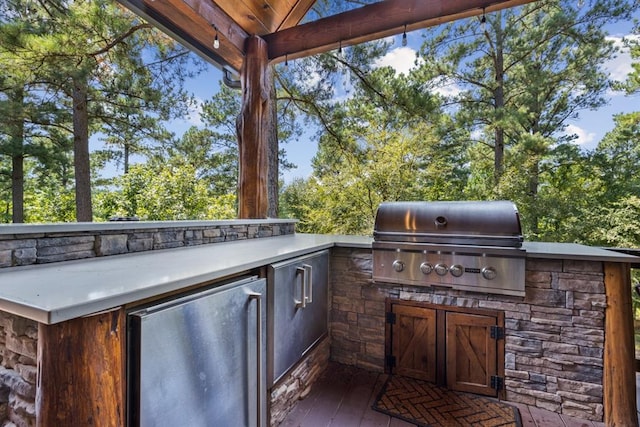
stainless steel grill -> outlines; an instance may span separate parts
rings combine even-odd
[[[374,229],[373,258],[373,281],[421,286],[441,286],[469,291],[524,296],[525,252],[521,247],[523,240],[518,211],[514,204],[508,201],[456,201],[452,202],[394,202],[381,204],[378,209]]]

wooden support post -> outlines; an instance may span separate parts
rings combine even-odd
[[[241,73],[242,95],[242,108],[237,120],[237,129],[239,148],[239,157],[238,200],[239,208],[238,217],[242,219],[267,218],[269,207],[268,196],[269,158],[269,133],[272,127],[272,111],[270,107],[271,74],[268,64],[268,53],[266,41],[256,36],[251,36],[246,41],[246,53]]]
[[[113,427],[125,425],[124,354],[124,346],[126,341],[125,318],[124,309],[114,311],[52,325],[40,324],[38,334],[38,372],[36,398],[36,425],[40,427],[63,426],[76,426]]]
[[[609,427],[619,426],[630,427],[638,427],[636,406],[635,356],[633,318],[631,295],[630,264],[625,263],[604,262],[605,279],[605,289],[607,300],[605,315],[604,384],[604,422]]]

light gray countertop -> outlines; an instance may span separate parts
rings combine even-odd
[[[625,262],[636,263],[640,262],[640,258],[634,256],[600,248],[571,243],[532,242],[524,242],[522,248],[527,252],[527,258],[569,259],[580,260],[605,261],[614,262]]]
[[[316,251],[337,246],[369,249],[373,240],[368,237],[302,234],[290,235],[127,254],[24,267],[0,268],[0,310],[15,314],[46,324],[53,324],[187,288]],[[638,258],[615,252],[575,244],[535,243],[526,242],[523,247],[530,258],[573,259],[618,262],[635,262]]]

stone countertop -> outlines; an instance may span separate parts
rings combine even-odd
[[[570,259],[588,261],[601,261],[631,263],[636,263],[640,262],[640,258],[635,256],[601,248],[572,243],[533,242],[524,242],[522,247],[526,252],[526,258],[533,258],[562,259]]]
[[[289,235],[152,251],[22,267],[0,268],[0,310],[15,314],[46,324],[53,324],[190,287],[247,271],[262,266],[342,244],[356,246],[371,247],[368,240],[350,236],[295,234]]]
[[[8,312],[46,324],[53,324],[184,289],[198,284],[215,281],[233,275],[240,274],[249,270],[335,246],[369,249],[373,240],[369,237],[303,234],[298,234],[145,252],[31,266],[0,269],[0,310]],[[639,258],[619,253],[575,244],[539,243],[525,243],[524,248],[528,258],[548,258],[622,262],[635,262]]]

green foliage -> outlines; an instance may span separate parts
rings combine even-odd
[[[235,196],[230,194],[218,195],[213,195],[208,191],[205,181],[197,179],[195,168],[192,165],[175,160],[170,163],[154,164],[150,163],[131,166],[129,173],[115,180],[115,185],[121,190],[104,192],[98,195],[97,208],[101,216],[100,220],[106,220],[114,216],[124,216],[137,217],[142,220],[179,220],[230,219],[235,217]]]
[[[467,176],[460,165],[464,163],[464,147],[452,145],[450,135],[455,134],[448,119],[440,115],[430,94],[415,93],[412,97],[407,97],[407,92],[394,90],[407,78],[394,76],[388,68],[368,72],[367,82],[353,88],[354,96],[325,110],[327,132],[321,139],[318,152],[314,160],[315,175],[306,182],[297,182],[285,189],[281,199],[282,215],[295,215],[301,220],[298,229],[302,231],[348,234],[370,234],[377,208],[382,201],[405,200],[453,199],[459,196]]]
[[[593,161],[597,165],[599,173],[606,184],[607,189],[606,200],[602,203],[619,200],[630,194],[640,194],[640,112],[624,114],[614,116],[615,128],[606,134],[595,150]]]
[[[599,109],[611,84],[600,66],[616,52],[601,28],[638,11],[638,2],[617,0],[590,2],[579,9],[571,2],[545,0],[487,15],[484,29],[476,17],[427,31],[413,70],[405,75],[374,64],[393,47],[388,40],[346,47],[340,56],[336,51],[275,66],[280,144],[314,138],[319,142],[312,178],[298,180],[281,189],[281,216],[299,218],[298,232],[370,234],[377,205],[387,200],[510,199],[520,208],[526,239],[637,247],[637,197],[640,192],[640,137],[638,113],[616,116],[616,126],[592,153],[580,150],[565,132],[569,120],[577,117],[583,109]],[[101,221],[117,215],[152,220],[235,218],[237,171],[236,118],[240,109],[240,92],[224,87],[202,105],[202,127],[194,127],[178,138],[166,129],[166,120],[185,116],[194,105],[182,85],[189,71],[202,69],[180,47],[114,3],[102,0],[93,2],[46,3],[29,1],[2,2],[0,21],[0,120],[0,221],[12,221],[12,170],[15,160],[24,159],[25,221],[72,221],[75,215],[70,82],[81,77],[89,83],[89,130],[106,145],[92,156],[94,217]],[[360,2],[320,2],[312,12],[322,17],[328,10],[356,8]],[[630,40],[636,70],[622,86],[630,94],[638,92],[638,45]],[[125,174],[107,179],[100,177],[101,168],[111,161],[123,166]],[[460,90],[445,95],[441,88],[446,83]],[[280,169],[291,167],[282,149]],[[134,154],[144,161],[131,167],[130,159]]]
[[[606,221],[598,231],[598,235],[594,236],[596,238],[606,246],[628,248],[636,248],[640,246],[640,224],[637,219],[640,218],[640,196],[632,195],[614,203],[609,207],[603,209],[602,219]]]
[[[28,178],[25,190],[25,223],[75,222],[75,192],[72,185],[73,179],[69,172],[70,166],[67,159],[66,163],[61,161],[51,168],[42,168],[41,164],[34,160],[26,160],[25,165],[25,174]]]
[[[593,210],[586,218],[595,218],[600,225],[592,228],[592,232],[589,237],[592,243],[609,246],[630,247],[640,247],[640,237],[633,229],[638,226],[638,216],[633,216],[634,207],[637,203],[637,198],[640,193],[640,112],[614,116],[615,128],[605,135],[591,157],[594,173],[602,182],[602,191],[596,193],[597,201],[593,206]],[[629,224],[624,224],[625,219]]]
[[[315,116],[321,126],[319,151],[314,160],[314,176],[305,182],[295,182],[283,191],[282,200],[288,214],[297,214],[305,231],[370,233],[376,204],[385,200],[509,199],[519,206],[526,239],[595,243],[613,203],[638,192],[637,130],[631,117],[618,119],[619,125],[594,154],[585,152],[571,142],[575,136],[564,133],[569,120],[578,117],[581,110],[600,108],[611,85],[600,65],[617,53],[603,31],[603,24],[629,18],[640,6],[635,2],[612,0],[590,3],[579,8],[570,3],[547,0],[487,15],[486,27],[474,18],[427,31],[416,68],[407,75],[396,76],[391,69],[371,69],[370,65],[389,45],[361,46],[359,57],[348,50],[345,57],[328,55],[318,60],[326,74],[314,74],[321,77],[305,97],[306,84],[297,85],[294,99],[305,99],[303,113]],[[339,75],[349,85],[341,98],[324,87]],[[455,83],[460,92],[437,96],[443,83]],[[317,92],[324,95],[311,108],[307,107]],[[368,52],[367,60],[362,62],[362,51]]]
[[[634,94],[640,92],[640,20],[635,21],[635,37],[630,37],[625,39],[625,44],[629,49],[630,54],[632,61],[632,71],[628,76],[626,81],[618,84],[628,94]]]
[[[581,110],[596,109],[605,103],[605,92],[611,85],[601,67],[602,63],[613,57],[615,51],[602,29],[603,24],[629,18],[632,11],[638,8],[638,4],[614,0],[602,1],[576,8],[572,3],[546,0],[486,15],[485,26],[474,19],[452,23],[444,29],[434,29],[421,48],[423,75],[456,82],[461,91],[447,98],[445,102],[459,106],[454,112],[457,125],[469,129],[478,146],[471,149],[471,178],[468,188],[470,197],[487,198],[507,198],[516,201],[521,210],[527,238],[538,240],[572,240],[576,238],[571,223],[580,224],[580,220],[574,219],[591,200],[577,199],[575,195],[599,185],[588,182],[589,168],[585,166],[581,154],[569,144],[573,136],[564,133],[569,119],[577,117]],[[555,176],[562,176],[572,181],[558,180]]]
[[[193,56],[174,42],[111,0],[46,3],[26,0],[0,3],[0,109],[7,121],[0,122],[0,155],[10,157],[12,174],[11,191],[16,210],[12,219],[18,222],[23,220],[20,210],[23,188],[22,164],[26,158],[37,159],[45,167],[54,166],[57,161],[66,161],[74,140],[75,160],[76,200],[78,215],[87,216],[91,209],[89,163],[87,156],[90,135],[101,132],[107,148],[101,154],[101,160],[122,161],[126,170],[131,154],[148,154],[153,142],[168,142],[172,136],[163,126],[164,121],[185,115],[192,99],[182,88],[185,78],[198,71],[198,67],[188,66]],[[75,108],[73,103],[86,104],[86,108]]]
[[[75,192],[71,189],[67,189],[56,186],[49,186],[34,191],[27,194],[26,204],[28,205],[28,209],[26,213],[25,222],[32,223],[73,222],[76,220],[75,211]]]

